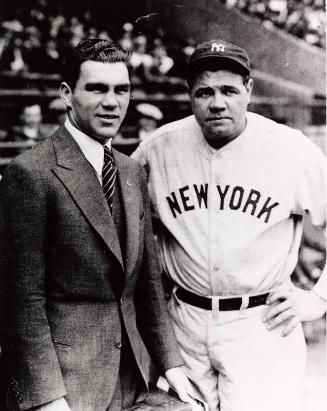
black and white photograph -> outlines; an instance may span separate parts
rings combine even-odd
[[[0,411],[325,411],[327,404],[326,310],[327,306],[326,234],[327,206],[326,117],[326,0],[0,0]]]

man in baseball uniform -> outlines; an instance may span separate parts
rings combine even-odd
[[[326,224],[326,172],[325,159],[321,151],[300,132],[248,111],[253,82],[250,76],[250,60],[245,50],[222,40],[212,40],[198,45],[190,59],[187,78],[193,115],[161,127],[146,141],[141,144],[133,156],[142,163],[147,171],[153,208],[163,227],[158,234],[162,267],[174,286],[169,303],[169,310],[185,364],[185,369],[198,395],[208,402],[211,411],[299,411],[301,404],[301,387],[305,370],[306,350],[301,321],[319,318],[326,310],[326,272],[311,291],[300,290],[291,284],[290,277],[297,262],[304,214],[308,213],[315,225],[323,228]]]

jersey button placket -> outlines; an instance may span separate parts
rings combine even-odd
[[[216,234],[216,229],[215,225],[216,217],[216,211],[218,206],[217,201],[216,190],[217,178],[216,174],[217,162],[216,156],[212,154],[211,158],[210,165],[209,202],[208,241],[209,239],[208,249],[209,253],[208,258],[209,276],[210,276],[209,280],[210,282],[211,294],[215,295],[216,285],[216,281],[217,272],[215,269],[217,266],[215,259],[216,257],[216,240],[215,242]]]
[[[221,154],[217,153],[212,158],[212,198],[213,196],[211,215],[210,228],[211,232],[210,241],[211,265],[210,264],[211,272],[211,279],[212,289],[213,295],[221,295],[221,287],[220,285],[221,281],[220,274],[219,250],[219,237],[218,216],[221,211],[220,208],[219,196],[218,194],[217,187],[220,183],[221,157],[222,158]]]

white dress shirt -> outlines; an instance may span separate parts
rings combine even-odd
[[[95,171],[98,179],[102,186],[102,171],[104,160],[104,150],[103,145],[78,129],[71,123],[68,117],[67,117],[64,125],[68,131],[72,136],[80,148],[87,160],[91,164]],[[111,150],[111,142],[112,140],[111,137],[105,145]]]

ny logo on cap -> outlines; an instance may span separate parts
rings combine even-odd
[[[226,45],[222,44],[213,43],[211,49],[212,53],[214,51],[220,52],[224,52],[225,46]]]

